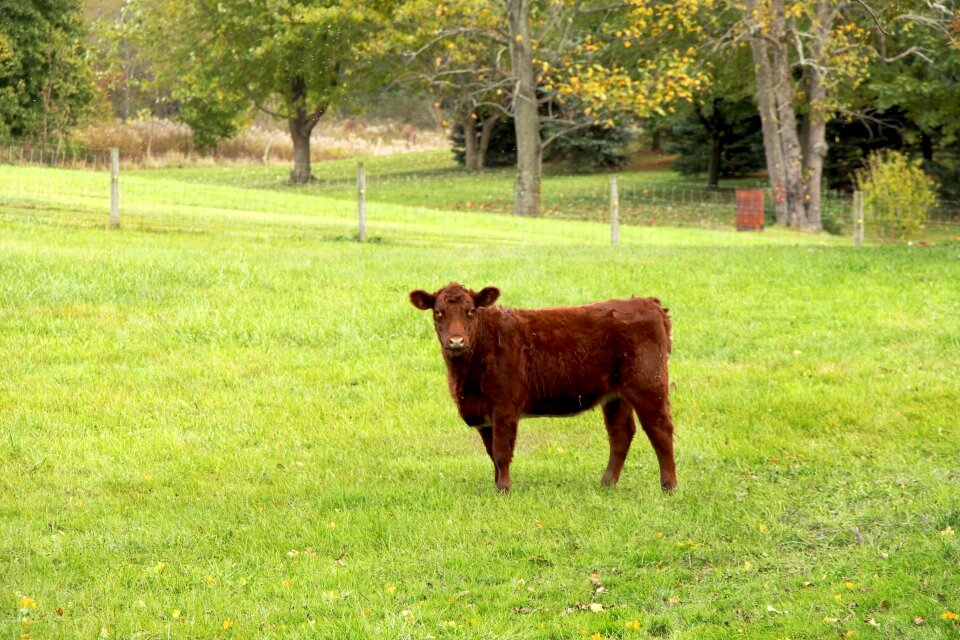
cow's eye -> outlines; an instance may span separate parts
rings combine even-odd
[[[443,314],[441,311],[435,311],[435,318],[441,318]]]
[[[469,317],[473,317],[475,314],[475,310],[473,309],[471,309],[467,311],[468,318]]]

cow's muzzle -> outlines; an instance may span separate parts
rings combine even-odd
[[[464,337],[451,337],[446,340],[444,347],[449,353],[456,355],[463,352],[466,348],[466,343]]]

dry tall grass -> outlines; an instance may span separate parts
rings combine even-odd
[[[287,163],[293,161],[293,146],[289,134],[281,128],[253,124],[232,139],[221,141],[216,150],[201,155],[194,146],[192,131],[186,125],[166,120],[152,119],[125,123],[97,124],[76,129],[71,136],[73,144],[90,149],[119,148],[123,161],[147,167],[190,166],[225,163]],[[314,161],[393,154],[401,152],[446,148],[449,142],[444,131],[419,129],[409,124],[394,122],[369,123],[356,119],[323,121],[317,125],[311,137],[311,156]]]

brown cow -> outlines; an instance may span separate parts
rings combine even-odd
[[[433,311],[434,322],[448,372],[449,390],[466,425],[477,428],[494,465],[497,489],[507,492],[511,486],[509,467],[513,456],[518,420],[524,416],[571,416],[601,404],[610,444],[609,462],[601,480],[604,485],[617,483],[636,429],[632,414],[636,412],[658,458],[663,490],[676,488],[672,422],[668,395],[669,386],[667,365],[671,347],[670,318],[656,298],[613,300],[584,306],[529,310],[491,307],[501,294],[495,286],[475,292],[453,282],[432,294],[422,290],[410,291],[410,300],[417,309]]]

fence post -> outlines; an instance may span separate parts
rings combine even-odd
[[[111,166],[110,205],[110,228],[118,228],[120,224],[119,201],[119,150],[115,147],[110,148]]]
[[[854,238],[855,246],[858,247],[862,246],[864,235],[863,200],[863,194],[858,190],[853,193]]]
[[[619,244],[619,204],[618,183],[617,176],[613,175],[610,179],[610,213],[611,235],[611,244],[615,245]]]
[[[365,242],[366,238],[366,207],[365,202],[366,180],[364,164],[361,161],[358,165],[357,183],[358,185],[358,239],[360,243]]]

